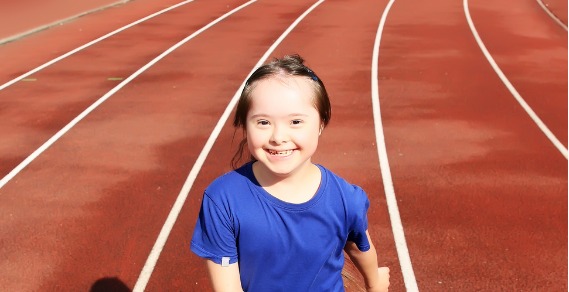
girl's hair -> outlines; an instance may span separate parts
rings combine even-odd
[[[331,116],[331,106],[327,92],[323,83],[311,69],[304,65],[304,61],[299,55],[295,54],[273,59],[272,61],[260,67],[250,76],[246,82],[237,105],[233,123],[236,131],[240,127],[246,134],[246,121],[251,102],[251,94],[257,82],[266,79],[276,76],[281,76],[290,77],[299,76],[308,78],[313,86],[314,92],[314,98],[313,103],[319,114],[323,128],[329,123]],[[241,159],[247,142],[245,134],[243,138],[239,144],[238,148],[232,159],[231,164],[233,169],[238,168]],[[254,162],[255,158],[251,156],[250,160]]]

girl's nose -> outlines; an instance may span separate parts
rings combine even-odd
[[[284,127],[279,126],[275,126],[273,129],[273,131],[271,137],[271,142],[276,144],[280,144],[288,142],[289,138],[287,134],[285,129],[282,128]]]

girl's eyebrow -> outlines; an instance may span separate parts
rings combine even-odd
[[[309,114],[297,113],[293,113],[288,115],[290,117],[296,117],[300,116],[303,117],[307,117],[308,115]]]
[[[257,114],[250,116],[249,119],[254,119],[264,117],[268,117],[268,115],[264,114]]]

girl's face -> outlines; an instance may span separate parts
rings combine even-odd
[[[251,102],[247,117],[246,131],[247,135],[247,142],[250,152],[258,161],[263,169],[276,176],[285,177],[295,174],[302,174],[311,164],[311,158],[317,148],[321,124],[319,113],[314,106],[314,90],[308,80],[304,77],[287,77],[277,76],[257,81],[251,95]]]

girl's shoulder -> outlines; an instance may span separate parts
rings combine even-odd
[[[334,187],[339,188],[345,193],[359,193],[357,194],[363,193],[365,194],[364,190],[359,186],[350,182],[344,178],[325,167],[321,165],[318,165],[322,172],[327,178],[326,180],[330,187]]]
[[[226,193],[230,191],[235,191],[244,188],[248,187],[249,182],[251,182],[254,178],[250,165],[251,164],[246,164],[241,167],[237,169],[227,172],[213,180],[207,188],[205,192],[212,195],[215,194],[221,194]]]
[[[341,201],[348,210],[360,210],[369,206],[369,199],[367,193],[359,186],[350,182],[332,171],[320,165],[318,165],[321,169],[324,177],[325,175],[325,192],[331,195],[336,200]]]

